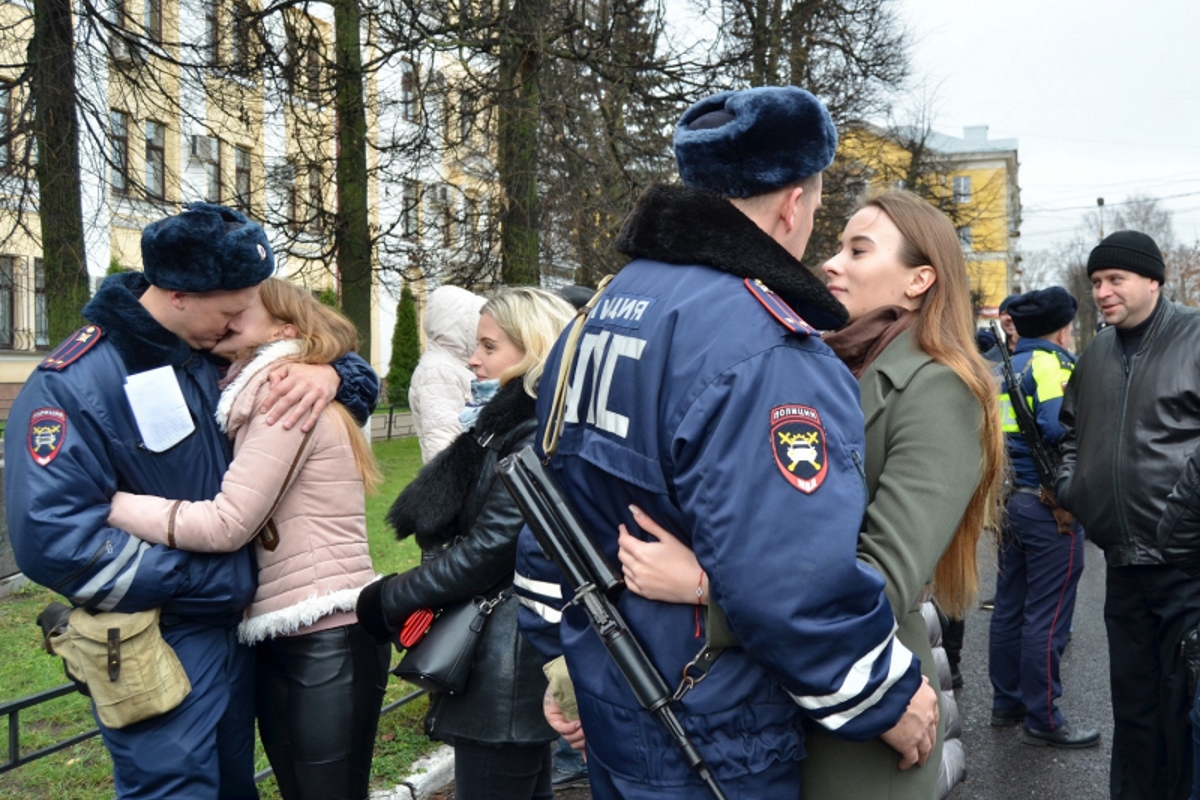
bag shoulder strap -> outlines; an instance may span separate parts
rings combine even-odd
[[[569,378],[577,352],[582,331],[590,312],[612,279],[613,275],[608,275],[601,280],[593,297],[576,312],[561,358],[555,385],[555,391],[542,442],[543,456],[547,459],[556,452],[565,419],[564,411]]]

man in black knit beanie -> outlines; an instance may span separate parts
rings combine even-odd
[[[1186,798],[1192,795],[1193,757],[1186,669],[1179,642],[1200,623],[1200,584],[1166,561],[1157,529],[1172,487],[1179,482],[1188,458],[1200,444],[1200,376],[1196,361],[1200,348],[1200,311],[1172,303],[1161,296],[1166,270],[1161,252],[1152,237],[1138,231],[1119,231],[1105,238],[1090,254],[1087,266],[1095,301],[1108,327],[1098,333],[1080,359],[1066,389],[1060,419],[1065,430],[1057,496],[1062,506],[1074,513],[1107,560],[1105,618],[1109,643],[1111,686],[1114,726],[1110,780],[1112,798]]]

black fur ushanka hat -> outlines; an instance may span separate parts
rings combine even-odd
[[[825,106],[812,94],[797,87],[765,87],[723,92],[695,103],[683,115],[677,124],[674,136],[674,147],[679,173],[687,187],[706,189],[727,198],[744,198],[771,192],[823,171],[832,163],[837,147],[837,131]]]
[[[209,203],[191,203],[179,214],[153,223],[145,228],[141,242],[144,274],[149,283],[162,289],[199,293],[238,290],[259,284],[274,272],[275,262],[269,241],[262,226],[233,209]]]

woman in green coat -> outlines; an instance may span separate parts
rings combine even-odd
[[[1005,461],[993,380],[975,347],[968,278],[959,240],[949,220],[925,201],[909,193],[894,190],[867,201],[848,222],[837,254],[824,265],[829,288],[850,312],[850,325],[824,338],[859,380],[866,428],[865,476],[869,502],[859,542],[859,558],[882,573],[898,625],[898,639],[921,659],[924,674],[938,686],[927,629],[917,607],[927,584],[944,611],[959,617],[973,600],[977,585],[976,545],[985,524],[995,521]],[[943,731],[924,766],[902,769],[896,752],[880,740],[853,742],[836,739],[815,725],[808,725],[803,773],[805,800],[843,798],[935,800]],[[623,531],[621,558],[629,588],[652,599],[695,603],[699,568],[689,550],[644,516],[642,528],[659,542],[645,542]]]

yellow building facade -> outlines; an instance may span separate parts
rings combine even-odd
[[[985,126],[966,127],[961,139],[929,130],[905,129],[886,130],[862,123],[843,132],[838,157],[845,168],[859,177],[862,189],[878,190],[895,187],[911,189],[942,209],[954,223],[963,249],[978,323],[997,317],[998,304],[1009,294],[1020,289],[1019,258],[1016,247],[1020,233],[1021,209],[1018,177],[1018,143],[1016,139],[990,140]]]
[[[334,25],[331,8],[321,3],[286,9],[245,26],[240,21],[260,7],[261,0],[113,0],[105,25],[79,18],[76,27],[76,71],[87,111],[80,113],[80,145],[86,260],[93,291],[111,269],[141,269],[140,240],[145,226],[196,200],[229,205],[264,223],[276,249],[279,275],[315,291],[338,290],[333,225],[337,211],[337,122],[332,95]],[[368,133],[368,204],[372,236],[391,237],[387,246],[375,249],[370,353],[361,354],[382,374],[386,369],[400,285],[410,283],[420,299],[426,291],[424,274],[406,265],[446,254],[477,245],[494,206],[488,121],[455,92],[447,109],[419,107],[422,88],[434,80],[444,89],[454,72],[434,58],[420,67],[416,59],[370,72],[364,86]],[[0,89],[0,282],[0,420],[8,403],[50,347],[46,322],[46,288],[42,269],[36,181],[29,163],[22,119],[28,108],[28,88]],[[404,172],[403,157],[389,152],[390,165],[379,168],[387,144],[422,125],[449,132],[470,131],[470,140]],[[0,38],[0,80],[17,80],[32,31],[31,5],[25,0],[0,0],[0,26],[10,34]],[[272,81],[255,71],[263,47],[276,47],[282,67]],[[365,61],[378,57],[368,29],[363,43]]]

